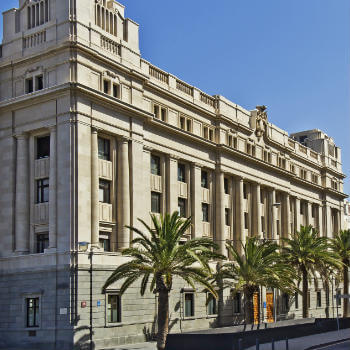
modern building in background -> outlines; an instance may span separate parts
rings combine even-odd
[[[278,240],[288,236],[302,225],[313,225],[322,236],[330,237],[344,226],[344,200],[341,152],[332,139],[317,129],[291,135],[269,122],[264,105],[249,111],[221,96],[211,96],[142,59],[139,47],[139,25],[124,16],[124,6],[112,0],[19,0],[18,8],[3,13],[4,31],[0,54],[0,311],[0,347],[31,344],[36,348],[63,350],[91,345],[95,349],[149,339],[155,330],[157,294],[149,293],[141,298],[137,284],[121,296],[118,283],[102,291],[102,286],[115,267],[127,260],[120,253],[134,237],[125,225],[139,226],[138,217],[150,222],[149,213],[160,214],[177,210],[185,217],[192,216],[193,225],[187,237],[210,237],[219,244],[222,253],[226,253],[225,242],[231,239],[238,245],[249,236]],[[181,281],[176,281],[170,302],[171,332],[177,331],[236,324],[244,320],[241,294],[226,289],[219,304],[203,289],[193,290]],[[264,290],[255,302],[261,321],[273,321],[274,306],[279,319],[301,317],[301,298]],[[325,293],[312,285],[309,301],[310,316],[324,316]]]

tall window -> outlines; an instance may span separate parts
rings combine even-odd
[[[207,293],[207,314],[210,315],[216,315],[217,313],[217,301],[215,297],[210,293]]]
[[[39,75],[35,77],[35,89],[36,91],[44,89],[43,88],[43,75]]]
[[[160,176],[161,175],[160,166],[160,157],[155,155],[151,155],[151,174]]]
[[[103,92],[106,94],[110,94],[110,85],[111,85],[109,80],[103,80]]]
[[[321,307],[322,305],[322,296],[321,291],[317,291],[317,307]]]
[[[160,193],[156,192],[151,192],[151,212],[154,213],[160,213],[161,209],[161,197]]]
[[[47,178],[43,179],[41,179],[36,181],[36,203],[44,203],[49,202],[49,179]]]
[[[249,221],[248,214],[246,211],[244,214],[244,223],[245,229],[249,229]]]
[[[209,222],[209,205],[206,203],[202,203],[202,221],[205,222]]]
[[[283,313],[287,313],[289,310],[289,295],[286,293],[285,292],[282,296],[282,311]]]
[[[26,301],[26,326],[29,328],[39,327],[39,298],[27,298]]]
[[[46,136],[42,137],[38,137],[36,141],[37,147],[37,159],[46,158],[50,156],[50,136]]]
[[[108,323],[120,323],[121,321],[121,299],[120,295],[111,295],[109,294],[107,298],[107,319]]]
[[[248,184],[243,184],[243,195],[244,199],[247,199],[248,198],[247,185]]]
[[[110,161],[110,140],[103,138],[98,137],[98,158],[101,159],[105,160]]]
[[[120,93],[120,86],[119,84],[115,84],[114,82],[113,87],[113,97],[114,97],[119,99],[121,94]]]
[[[179,216],[182,217],[186,217],[186,199],[182,198],[178,198],[178,208]]]
[[[34,90],[34,85],[33,78],[29,78],[25,80],[25,92],[28,93],[32,93]]]
[[[101,180],[100,178],[99,183],[99,202],[106,203],[110,203],[110,182],[105,180]]]
[[[201,187],[206,188],[208,189],[209,185],[208,180],[208,172],[203,170],[201,172]]]
[[[224,178],[224,192],[225,194],[229,194],[229,183],[228,178]]]
[[[190,317],[194,316],[194,294],[192,293],[185,293],[184,299],[184,316],[186,317]]]
[[[44,233],[42,234],[37,234],[36,239],[36,252],[39,253],[44,253],[44,250],[48,248],[49,246],[49,235],[48,233]]]
[[[225,224],[226,226],[230,226],[230,210],[229,208],[225,208]]]
[[[186,182],[185,169],[185,165],[183,164],[178,164],[178,181],[181,182]]]
[[[242,313],[241,312],[241,294],[240,292],[236,292],[233,297],[233,313],[238,314]]]

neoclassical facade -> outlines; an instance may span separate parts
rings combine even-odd
[[[341,152],[332,139],[317,129],[291,135],[269,122],[265,105],[249,111],[219,95],[211,96],[142,59],[139,48],[138,24],[124,16],[124,6],[112,0],[19,0],[18,8],[3,13],[4,33],[0,54],[0,267],[0,347],[27,343],[35,347],[69,349],[75,344],[78,348],[92,344],[96,349],[148,339],[155,330],[157,294],[149,293],[141,298],[137,284],[121,297],[118,284],[103,292],[102,286],[114,268],[127,259],[119,253],[129,245],[133,237],[126,225],[140,226],[138,217],[150,223],[149,213],[160,214],[177,210],[185,217],[191,216],[193,221],[188,237],[211,237],[225,254],[225,240],[233,240],[238,246],[249,236],[278,240],[288,236],[302,225],[313,225],[322,236],[332,237],[344,224],[344,200]],[[218,304],[204,289],[193,290],[180,281],[176,281],[171,300],[171,332],[241,323],[243,319],[243,304],[241,295],[233,290],[225,290]],[[263,289],[256,300],[260,321],[271,321],[274,306],[279,319],[301,317],[301,299]],[[325,294],[314,285],[310,292],[310,316],[324,316]]]

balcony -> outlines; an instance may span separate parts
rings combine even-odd
[[[225,226],[224,231],[225,235],[225,239],[230,239],[231,237],[231,227],[229,226]]]
[[[207,203],[211,202],[210,201],[210,193],[209,189],[205,188],[201,188],[202,192],[202,202]]]
[[[151,180],[150,178],[151,184],[151,191],[162,192],[162,177],[157,175],[151,174]]]
[[[188,188],[187,183],[181,182],[179,180],[178,185],[178,196],[183,198],[187,198],[188,194]]]
[[[202,222],[202,235],[203,237],[207,237],[211,236],[210,231],[210,223],[208,222]]]
[[[99,177],[110,181],[112,180],[113,176],[112,162],[107,160],[99,159]]]
[[[47,202],[48,203],[43,203],[35,204],[34,209],[34,220],[35,224],[48,224],[49,222],[49,203]]]
[[[112,204],[106,203],[101,203],[100,201],[99,206],[99,220],[103,222],[112,222],[112,217],[113,219],[112,212]]]
[[[45,178],[49,177],[50,165],[50,159],[49,157],[47,158],[36,159],[34,165],[34,173],[35,179],[41,178]]]

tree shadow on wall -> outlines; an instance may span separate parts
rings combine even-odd
[[[90,337],[94,335],[94,331],[91,331],[91,335],[90,334],[90,327],[88,326],[83,326],[76,328],[74,331],[74,335],[77,335],[78,333],[82,333],[79,338],[75,341],[74,342],[74,350],[95,350],[96,348],[94,341],[90,342]]]
[[[155,315],[152,323],[151,327],[145,326],[144,325],[143,332],[146,341],[156,341],[157,337],[157,332],[156,328],[157,322],[157,315]],[[169,321],[169,333],[174,326],[175,326],[178,321],[178,318],[174,319]]]

